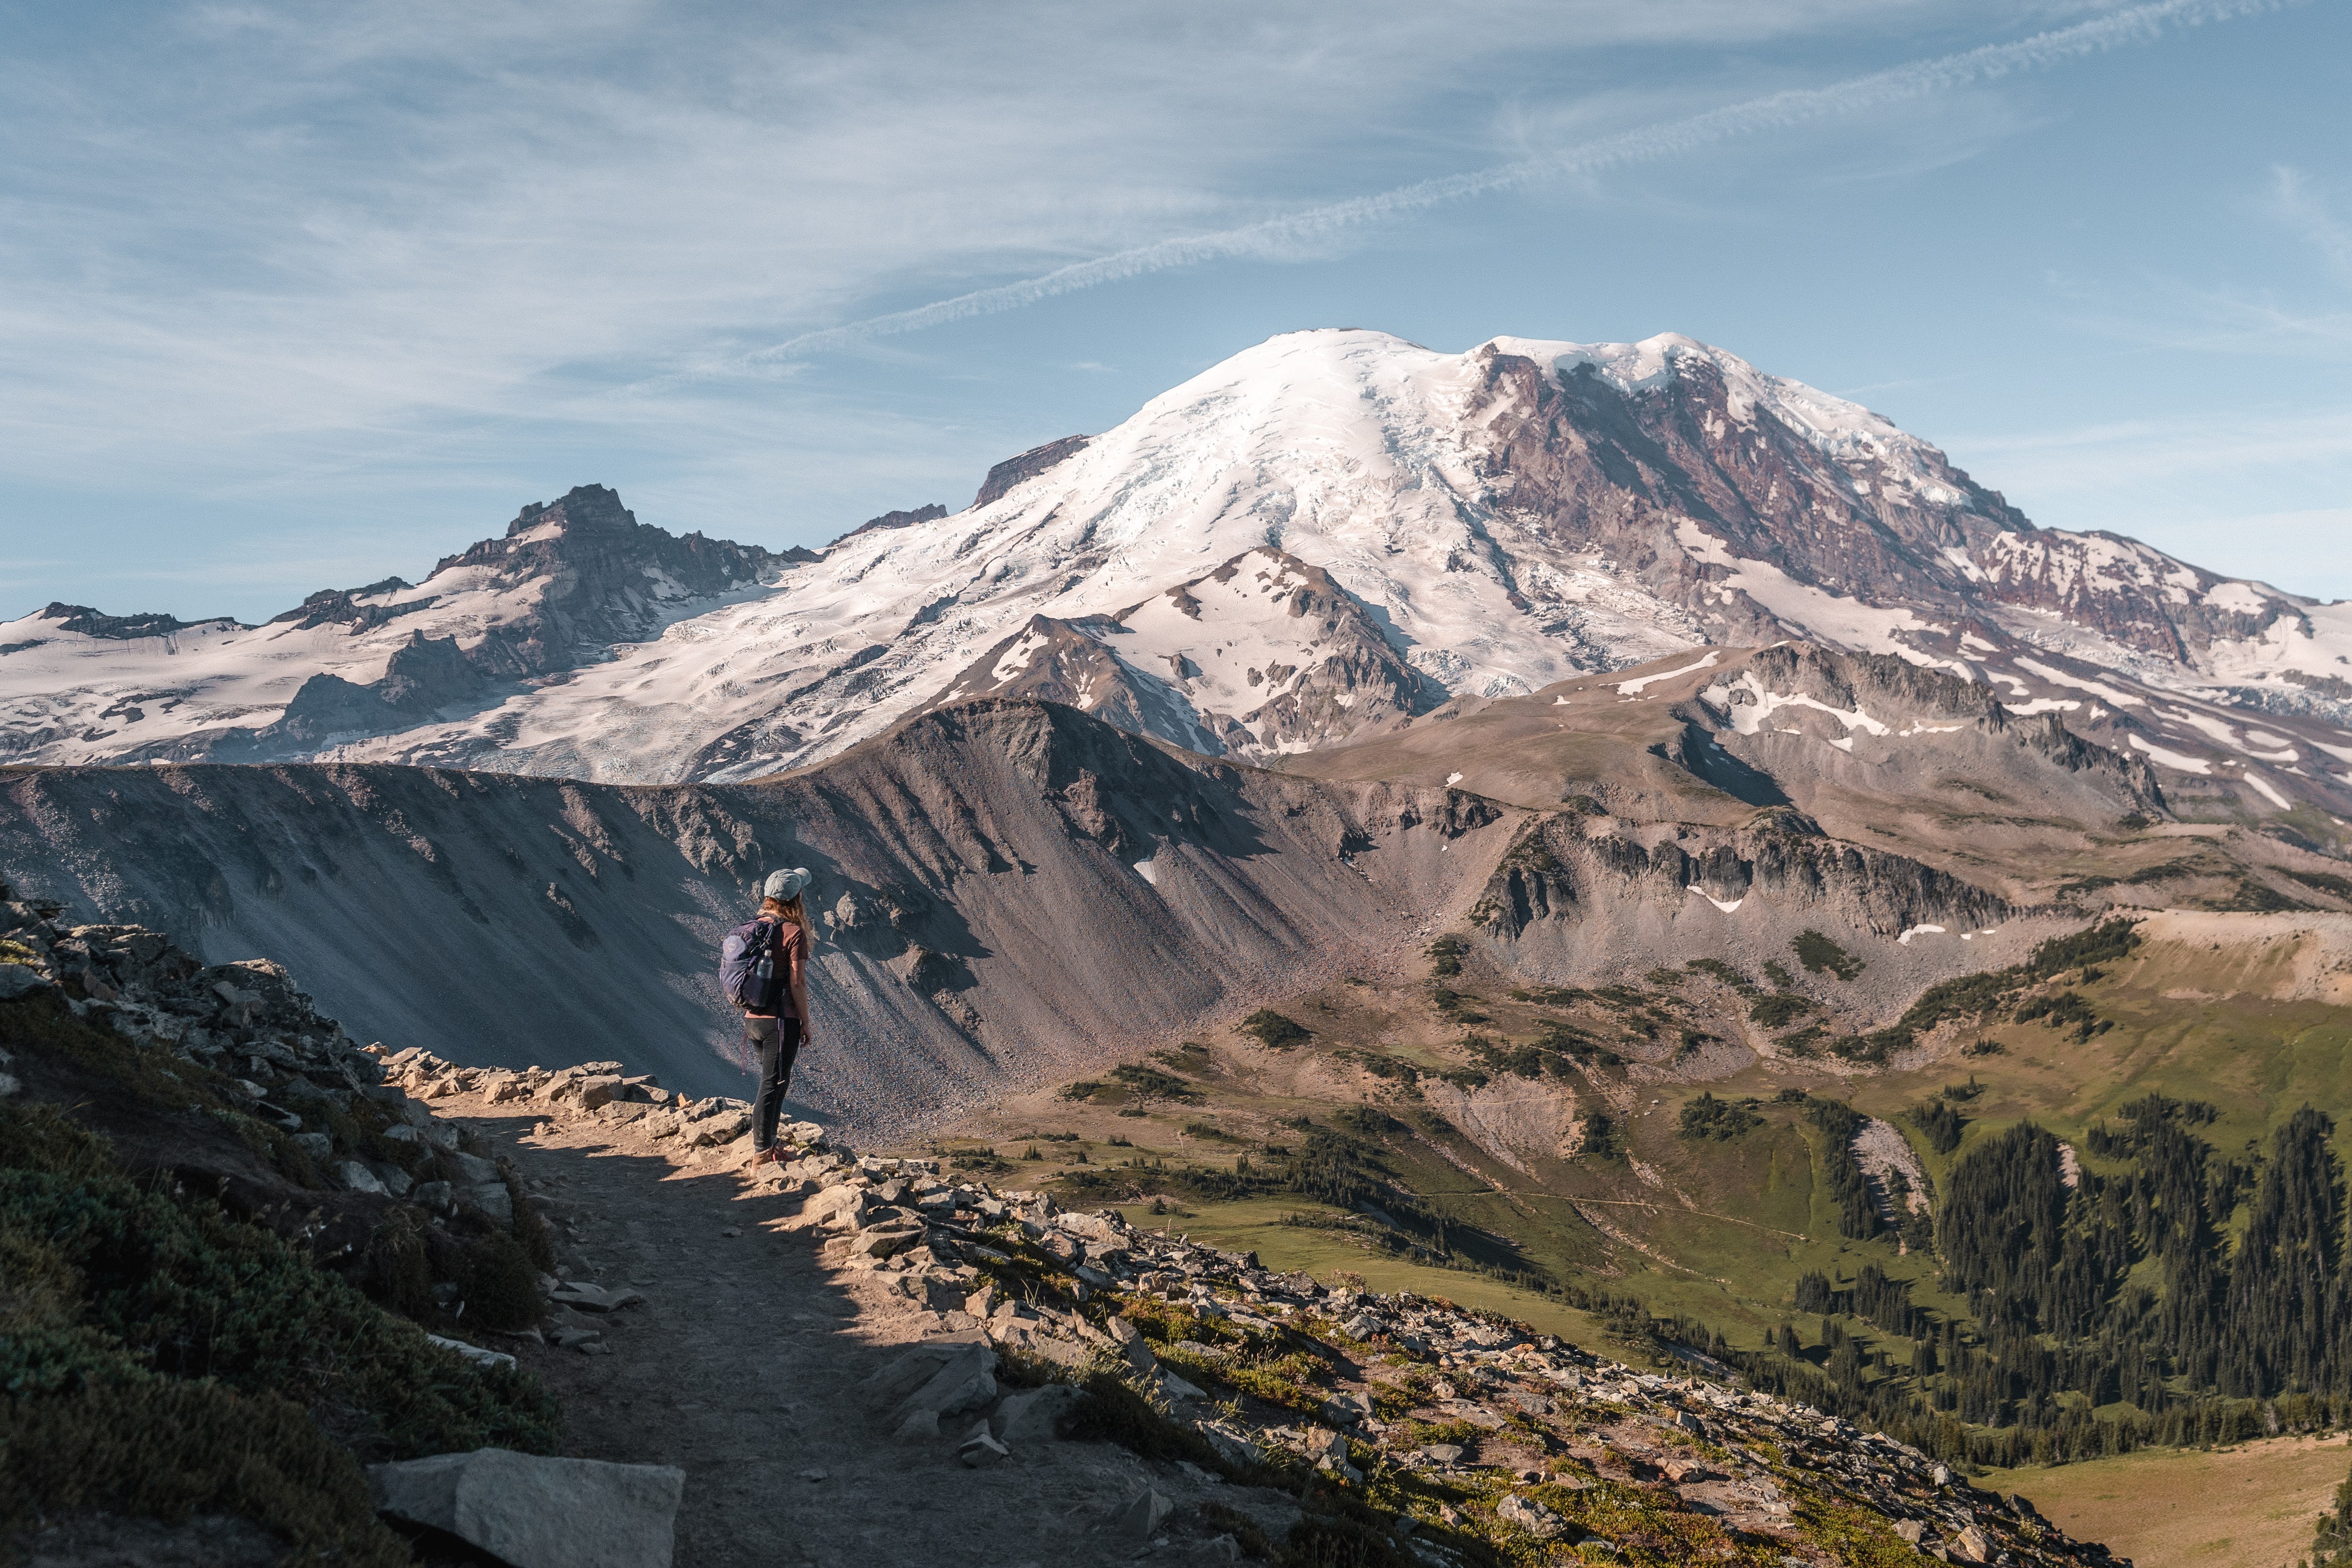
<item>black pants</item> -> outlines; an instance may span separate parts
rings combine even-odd
[[[760,1048],[761,1067],[760,1088],[753,1110],[754,1151],[764,1151],[772,1145],[801,1039],[801,1021],[795,1018],[746,1017],[747,1038]]]

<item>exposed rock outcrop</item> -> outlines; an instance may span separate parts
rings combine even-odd
[[[989,505],[1029,479],[1034,478],[1083,449],[1093,437],[1077,434],[1050,442],[998,463],[990,469],[971,505],[975,508]]]

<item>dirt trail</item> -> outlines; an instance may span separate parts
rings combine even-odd
[[[689,1478],[677,1522],[677,1568],[809,1563],[827,1568],[1005,1568],[1048,1563],[1231,1562],[1232,1558],[1178,1527],[1161,1547],[1118,1524],[1118,1511],[1148,1485],[1175,1502],[1180,1522],[1202,1500],[1268,1510],[1296,1506],[1100,1444],[1031,1438],[993,1469],[965,1469],[954,1443],[976,1417],[948,1422],[951,1434],[921,1444],[896,1441],[863,1381],[913,1343],[952,1336],[944,1320],[889,1288],[891,1277],[827,1266],[817,1232],[793,1218],[801,1205],[713,1150],[698,1165],[597,1122],[548,1124],[463,1096],[436,1102],[436,1115],[464,1122],[511,1157],[541,1197],[569,1277],[642,1291],[645,1304],[594,1318],[609,1353],[585,1354],[493,1334],[482,1337],[545,1380],[565,1403],[572,1451],[584,1458],[680,1466]]]

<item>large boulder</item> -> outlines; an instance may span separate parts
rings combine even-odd
[[[367,1478],[379,1513],[457,1537],[515,1568],[671,1568],[675,1522],[686,1473],[677,1468],[532,1456],[495,1448],[368,1467]]]

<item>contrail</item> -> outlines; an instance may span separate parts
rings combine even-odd
[[[1517,186],[1669,157],[1714,143],[1853,113],[2016,73],[2042,69],[2130,44],[2154,41],[2166,32],[2279,9],[2298,0],[2158,0],[2095,19],[2018,40],[1916,61],[1816,89],[1786,90],[1675,120],[1624,131],[1552,154],[1423,182],[1200,235],[1167,239],[913,308],[804,333],[739,358],[737,370],[773,364],[874,339],[1024,308],[1051,298],[1174,267],[1270,250],[1383,219]]]

